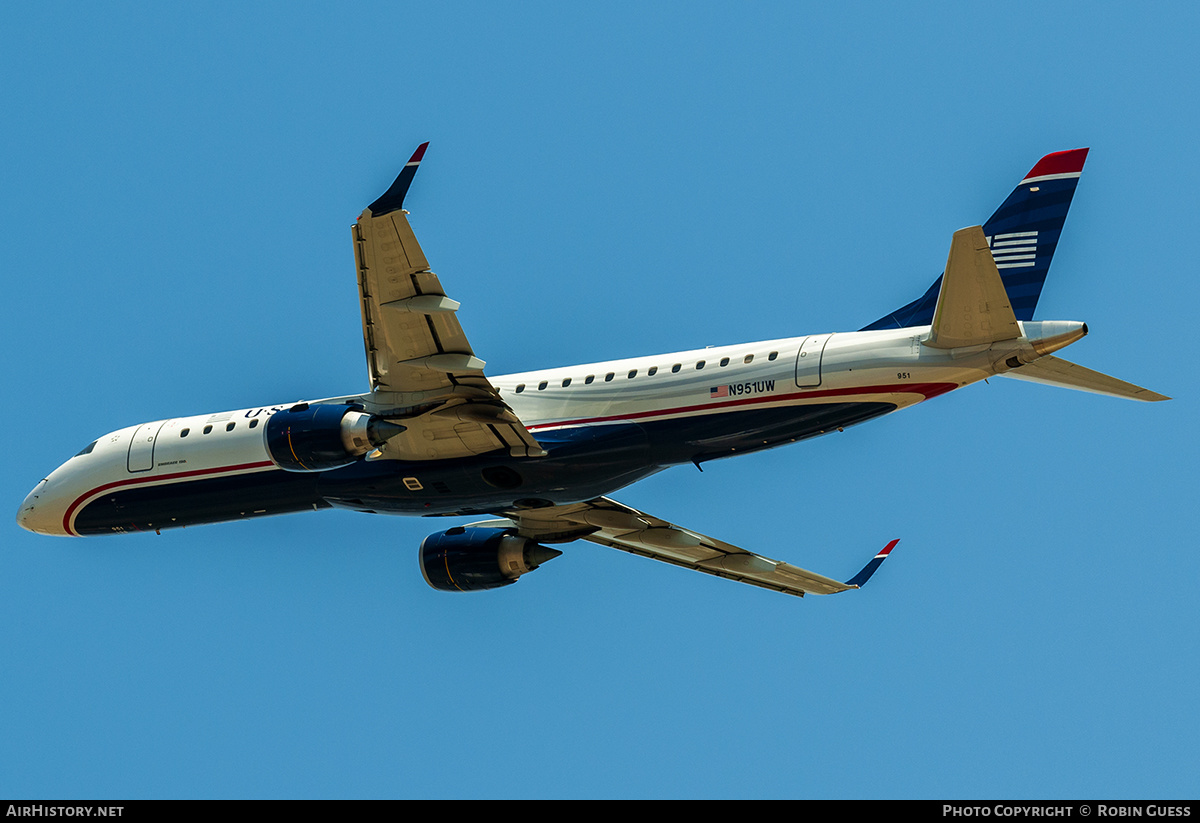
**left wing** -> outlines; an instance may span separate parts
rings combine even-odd
[[[650,515],[605,497],[577,504],[501,512],[508,521],[471,524],[478,526],[511,523],[520,535],[535,541],[553,543],[581,539],[720,577],[802,597],[806,594],[830,594],[862,587],[899,541],[894,539],[854,577],[844,583],[785,563],[767,558]]]
[[[441,459],[468,456],[503,448],[515,456],[538,456],[544,451],[482,373],[484,362],[475,356],[455,314],[460,304],[447,297],[414,235],[401,206],[426,149],[427,143],[420,145],[387,192],[363,211],[353,228],[365,344],[371,388],[380,403],[394,407],[386,419],[402,422],[408,431],[388,440],[382,456],[397,459]]]

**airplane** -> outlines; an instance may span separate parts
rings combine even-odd
[[[581,539],[686,568],[796,596],[835,593],[863,586],[899,541],[893,539],[854,576],[843,582],[754,553],[617,502],[607,495],[666,468],[750,453],[827,434],[909,407],[996,375],[1142,401],[1170,398],[1053,356],[1088,333],[1085,322],[1032,320],[1089,149],[1055,152],[1040,159],[986,223],[954,231],[945,269],[922,296],[855,332],[825,333],[487,377],[457,318],[458,302],[448,297],[412,231],[403,202],[429,143],[419,146],[387,191],[364,210],[352,227],[370,389],[366,393],[147,422],[100,436],[35,485],[17,512],[19,526],[46,535],[79,536],[143,532],[334,507],[370,513],[490,518],[432,533],[419,545],[419,566],[430,587],[449,592],[503,587],[563,553],[551,546]]]

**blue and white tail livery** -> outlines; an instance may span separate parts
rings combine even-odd
[[[1088,152],[1087,148],[1052,153],[1040,160],[1021,181],[1005,201],[982,227],[1018,320],[1032,320],[1034,312],[1065,222]],[[861,330],[912,327],[931,323],[941,285],[941,276],[920,298],[866,326]]]
[[[1166,397],[1053,356],[1088,333],[1084,322],[1032,320],[1088,150],[1052,153],[1040,160],[986,223],[953,232],[944,272],[924,295],[857,332],[827,333],[489,376],[457,319],[458,302],[448,297],[415,237],[402,204],[428,144],[421,145],[386,192],[363,211],[351,230],[358,280],[369,388],[358,394],[153,421],[104,434],[37,483],[18,510],[17,521],[27,530],[53,535],[125,534],[334,507],[374,513],[483,516],[487,519],[438,531],[420,544],[419,567],[431,587],[452,592],[505,586],[563,552],[551,547],[580,539],[683,567],[793,595],[836,593],[864,585],[898,542],[894,540],[844,583],[752,552],[623,504],[607,495],[655,472],[779,446],[838,431],[998,375],[1139,400],[1162,400]]]

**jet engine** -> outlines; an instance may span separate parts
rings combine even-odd
[[[397,434],[405,431],[405,427],[347,406],[301,403],[268,418],[265,428],[266,446],[272,461],[286,471],[307,472],[328,470],[350,465]]]
[[[442,591],[467,591],[491,589],[511,584],[519,577],[563,553],[520,536],[511,528],[456,527],[428,536],[421,544],[419,558],[422,573],[429,586]]]

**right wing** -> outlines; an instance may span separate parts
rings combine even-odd
[[[372,392],[382,405],[394,407],[383,416],[402,423],[408,431],[389,440],[382,452],[384,458],[418,460],[455,458],[504,449],[514,456],[537,456],[545,453],[482,372],[484,362],[475,356],[455,313],[460,304],[447,297],[414,235],[401,206],[426,149],[427,142],[418,148],[387,192],[363,211],[353,228],[365,346]]]
[[[830,594],[862,587],[899,541],[893,540],[854,577],[844,583],[786,563],[770,559],[642,512],[607,498],[598,498],[587,502],[542,508],[503,511],[507,520],[473,524],[479,526],[514,525],[521,536],[540,542],[565,542],[580,539],[712,575],[801,597],[807,594]]]

